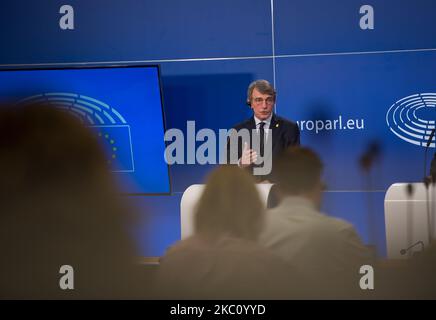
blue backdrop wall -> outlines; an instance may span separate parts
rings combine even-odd
[[[186,121],[195,119],[197,128],[228,128],[251,115],[244,102],[247,85],[254,79],[263,78],[273,82],[278,92],[276,110],[278,114],[299,122],[302,143],[320,152],[326,166],[325,178],[329,188],[325,195],[324,209],[328,214],[346,219],[355,225],[365,242],[376,245],[379,255],[385,255],[385,238],[383,202],[385,190],[394,182],[421,181],[423,174],[424,142],[436,119],[436,54],[436,0],[220,0],[152,0],[30,1],[2,1],[0,5],[0,60],[1,68],[32,66],[92,65],[158,63],[161,68],[167,128],[179,128],[186,132]],[[141,256],[160,256],[170,244],[180,238],[180,201],[182,193],[190,184],[201,183],[214,165],[175,165],[170,168],[174,191],[168,196],[129,197],[130,202],[140,210],[141,217],[133,231]],[[390,129],[386,116],[390,107],[397,101],[410,96],[420,103],[411,107],[411,114],[420,126],[400,132],[401,138]],[[371,145],[379,151],[374,165],[369,172],[362,171],[359,160]],[[61,5],[69,4],[74,9],[74,29],[62,30],[59,22],[66,13],[59,13]]]

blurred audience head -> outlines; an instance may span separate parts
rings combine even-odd
[[[255,186],[253,178],[245,171],[236,166],[224,165],[213,171],[208,180],[204,191],[197,207],[195,218],[195,225],[196,233],[202,235],[206,235],[210,237],[218,237],[224,235],[252,240],[256,239],[260,231],[263,220],[264,207],[261,202],[258,192]]]
[[[0,249],[3,254],[0,275],[0,297],[13,298],[103,298],[121,296],[124,284],[123,275],[128,265],[133,259],[133,252],[128,239],[125,235],[122,215],[126,213],[106,165],[106,159],[95,134],[68,113],[52,106],[39,104],[22,106],[0,106],[0,166],[3,170],[0,182]],[[74,272],[74,290],[60,291],[59,281],[62,276],[59,272],[61,265],[72,265]]]
[[[315,205],[320,206],[322,193],[324,186],[321,179],[323,169],[323,165],[318,155],[313,151],[308,148],[302,147],[291,147],[284,152],[275,163],[276,176],[276,180],[282,193],[293,196],[302,196],[310,199]]]
[[[176,243],[169,248],[161,259],[154,284],[157,296],[161,298],[170,299],[264,299],[288,297],[293,291],[289,288],[287,278],[290,272],[288,264],[255,241],[264,225],[264,206],[261,201],[252,176],[244,169],[229,165],[219,167],[211,173],[197,206],[194,218],[195,234]],[[291,273],[290,279],[295,279]]]

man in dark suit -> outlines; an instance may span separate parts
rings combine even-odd
[[[237,135],[237,162],[240,167],[250,169],[259,182],[271,182],[275,181],[273,172],[267,168],[272,166],[274,159],[282,152],[290,146],[300,145],[300,132],[296,123],[275,115],[273,111],[276,98],[276,92],[270,83],[265,80],[256,80],[249,85],[247,92],[247,103],[253,111],[253,116],[245,121],[233,127],[240,134],[245,129],[249,131],[250,136],[239,134]],[[235,148],[231,145],[231,139],[228,139],[227,148],[227,156],[228,162],[234,162],[234,156],[231,156],[231,148]],[[263,166],[267,170],[255,170]],[[268,166],[264,165],[267,163],[271,164]]]

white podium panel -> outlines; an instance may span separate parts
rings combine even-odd
[[[432,229],[433,238],[436,234],[435,225],[433,214],[435,209],[436,193],[435,195],[436,187],[430,186],[428,190],[428,204],[430,211],[430,215],[428,215],[427,204],[427,191],[423,183],[412,183],[413,191],[409,196],[407,192],[407,183],[397,183],[390,186],[386,193],[384,205],[385,209],[385,222],[386,232],[387,254],[388,258],[395,259],[407,258],[411,256],[416,252],[422,251],[429,243],[429,227]],[[414,245],[416,246],[408,250],[406,249]]]
[[[194,219],[195,207],[199,200],[205,187],[205,184],[196,184],[192,185],[186,189],[181,199],[181,239],[184,239],[188,237],[193,234],[194,230],[193,219]],[[256,184],[257,188],[262,201],[266,208],[273,184]]]

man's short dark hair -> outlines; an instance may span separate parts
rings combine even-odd
[[[251,100],[254,89],[256,89],[262,94],[271,95],[275,101],[276,97],[276,92],[273,86],[266,80],[260,79],[261,80],[256,80],[250,83],[250,84],[247,90],[247,104],[250,105],[252,101]]]
[[[321,160],[317,154],[309,148],[301,147],[291,147],[282,153],[274,164],[274,168],[277,182],[280,188],[285,193],[298,195],[310,191],[320,182],[323,165]]]

